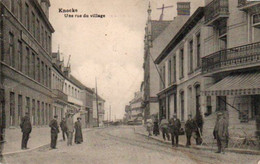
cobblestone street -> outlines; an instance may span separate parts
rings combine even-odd
[[[66,142],[58,142],[58,149],[54,150],[50,150],[48,146],[29,152],[10,155],[4,157],[4,162],[7,164],[14,164],[55,163],[74,163],[78,164],[82,163],[103,164],[122,164],[133,163],[148,164],[152,163],[156,164],[163,163],[190,163],[188,164],[197,163],[242,163],[255,164],[260,158],[259,156],[232,153],[220,154],[216,154],[213,152],[208,151],[183,148],[173,148],[169,145],[161,143],[157,141],[149,139],[146,137],[134,133],[134,129],[131,127],[112,127],[108,128],[91,130],[84,133],[84,140],[83,144],[77,145],[74,144],[72,147],[67,147]]]

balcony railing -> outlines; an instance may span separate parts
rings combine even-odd
[[[212,73],[221,69],[229,68],[233,67],[246,65],[251,64],[259,63],[260,59],[260,41],[256,43],[250,44],[232,48],[223,50],[217,52],[202,58],[202,72],[205,73]]]
[[[216,21],[220,21],[220,19],[224,17],[224,18],[228,17],[229,11],[228,4],[228,0],[213,0],[212,2],[208,4],[205,8],[205,24],[210,25]]]
[[[240,8],[242,10],[248,11],[248,9],[253,8],[254,8],[253,11],[253,13],[258,12],[260,6],[260,2],[258,1],[242,0],[238,0],[238,8]]]
[[[66,94],[61,91],[57,89],[53,89],[53,91],[54,97],[64,101],[68,101],[68,96]]]

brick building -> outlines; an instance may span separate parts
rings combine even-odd
[[[6,127],[18,126],[21,118],[25,112],[29,112],[33,125],[47,125],[52,114],[51,70],[52,66],[51,59],[51,40],[54,30],[48,19],[50,3],[48,0],[20,0],[16,1],[12,0],[2,0],[0,3],[1,25],[1,42],[0,46],[1,64],[1,81],[4,92],[4,108],[2,108],[2,113],[4,110],[6,117]]]

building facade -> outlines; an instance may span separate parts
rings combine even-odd
[[[94,94],[93,103],[92,101],[93,105],[93,126],[99,126],[97,125],[102,126],[103,124],[103,122],[105,118],[104,119],[105,111],[105,107],[104,109],[105,104],[105,100],[98,95],[97,94],[97,98],[96,99],[96,94]],[[98,125],[97,110],[97,109],[98,107],[99,123]]]
[[[151,17],[151,13],[152,11],[149,4],[149,7],[147,11],[148,13],[148,18],[145,29],[144,46],[144,61],[143,65],[144,73],[144,104],[144,116],[145,122],[148,117],[152,116],[156,117],[157,114],[158,116],[159,111],[158,100],[157,95],[156,95],[159,89],[159,76],[158,71],[154,63],[154,59],[156,58],[158,54],[156,53],[157,49],[158,48],[154,47],[156,44],[156,39],[171,22],[172,21],[156,20],[152,20]],[[160,44],[159,40],[158,39],[158,44]]]
[[[1,111],[5,113],[6,125],[7,127],[14,126],[18,126],[23,115],[28,112],[31,118],[33,125],[47,125],[49,121],[51,113],[52,105],[51,74],[52,63],[51,52],[51,40],[54,30],[48,19],[50,3],[48,0],[22,0],[16,1],[2,0],[0,3],[1,25],[1,46],[0,50],[1,58],[1,76],[2,90],[4,93],[4,99],[2,105],[3,107]]]
[[[202,82],[201,73],[201,53],[203,49],[201,42],[203,35],[203,28],[204,24],[203,21],[204,11],[202,7],[199,7],[193,14],[179,29],[175,28],[176,32],[172,37],[170,42],[164,48],[158,57],[155,61],[159,68],[161,74],[162,80],[160,80],[160,92],[158,92],[160,112],[160,118],[164,117],[169,120],[173,115],[173,114],[177,114],[177,116],[181,121],[185,121],[189,114],[195,115],[201,107],[201,87]],[[179,24],[177,21],[175,23]]]
[[[259,64],[259,51],[260,31],[259,27],[260,19],[260,2],[252,2],[245,0],[214,0],[212,1],[206,0],[205,13],[205,24],[208,28],[207,35],[205,41],[205,52],[202,58],[202,68],[203,76],[207,79],[206,82],[207,88],[204,93],[210,101],[207,101],[208,105],[212,106],[213,111],[224,110],[228,111],[230,124],[236,128],[242,125],[241,122],[245,122],[247,126],[246,129],[254,131],[255,127],[255,118],[260,116],[259,103],[260,98],[259,93]]]
[[[65,114],[67,109],[68,103],[68,95],[64,93],[64,86],[66,75],[63,73],[64,67],[63,61],[60,60],[60,53],[59,51],[56,53],[52,53],[52,88],[53,106],[53,115],[51,116],[52,118],[54,114],[58,116],[58,120],[61,121],[62,118],[65,118]]]

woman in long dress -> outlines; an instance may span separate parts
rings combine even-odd
[[[81,117],[77,118],[77,122],[75,122],[75,127],[74,125],[75,129],[75,143],[78,144],[82,143],[83,141],[82,130],[82,126],[80,120],[82,119],[80,118]]]

